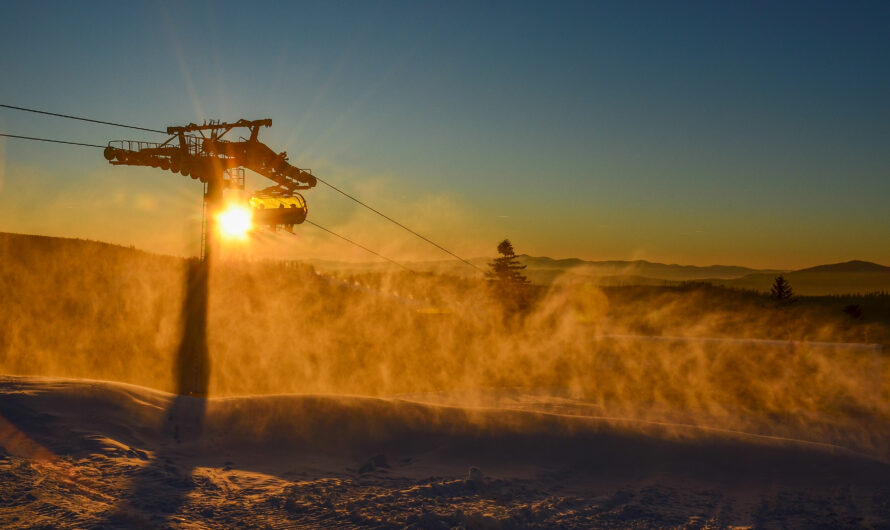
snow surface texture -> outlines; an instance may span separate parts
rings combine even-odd
[[[558,413],[498,408],[467,408],[419,403],[411,400],[312,395],[288,395],[202,399],[175,395],[119,383],[27,377],[1,377],[0,390],[0,526],[69,528],[210,527],[301,527],[526,528],[783,526],[788,527],[890,527],[890,464],[836,446],[676,425],[599,419]]]

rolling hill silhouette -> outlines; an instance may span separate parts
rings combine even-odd
[[[797,273],[890,273],[890,267],[885,266],[871,262],[858,260],[853,260],[845,262],[833,264],[823,265],[808,268],[795,271]]]
[[[789,271],[776,269],[756,269],[740,266],[722,265],[700,266],[660,263],[643,260],[620,260],[590,261],[577,258],[556,259],[544,256],[518,255],[521,263],[527,266],[525,273],[532,282],[547,285],[566,275],[604,286],[629,285],[673,285],[683,282],[704,282],[722,286],[767,292],[777,274],[783,274],[798,295],[828,295],[879,292],[890,292],[890,267],[862,260],[856,260]],[[115,244],[87,240],[9,233],[0,233],[0,259],[23,259],[22,252],[29,253],[35,250],[64,252],[77,248],[100,254],[110,253],[116,256],[152,254]],[[360,273],[398,270],[393,264],[376,262],[348,262],[311,259],[302,261],[320,270]],[[415,270],[460,276],[472,276],[476,274],[471,268],[454,261],[439,260],[407,262]],[[486,268],[490,258],[481,257],[468,260],[481,268]]]
[[[768,292],[777,274],[783,274],[797,294],[819,296],[890,291],[890,267],[862,260],[816,266],[798,270],[764,269],[725,265],[698,266],[660,263],[641,260],[625,261],[621,260],[589,261],[576,258],[555,259],[543,256],[518,255],[519,261],[528,267],[523,273],[534,283],[546,285],[561,279],[575,279],[603,286],[622,286],[637,285],[656,286],[675,285],[685,282],[701,282],[727,287]],[[388,263],[348,263],[310,259],[309,263],[322,270],[357,273],[396,269]],[[471,269],[453,261],[410,262],[412,269],[468,277],[476,274]],[[469,261],[481,268],[486,268],[489,258],[475,258]]]
[[[831,295],[853,293],[890,292],[890,268],[876,263],[858,260],[839,263],[823,265],[782,273],[789,282],[797,294],[810,295]],[[711,281],[711,283],[732,287],[762,291],[768,290],[776,274],[754,273],[736,279]]]

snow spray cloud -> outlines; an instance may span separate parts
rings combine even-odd
[[[428,274],[327,275],[293,262],[221,262],[210,273],[207,325],[210,396],[288,393],[381,396],[467,407],[519,408],[542,412],[703,426],[837,444],[888,460],[890,409],[880,348],[835,343],[862,342],[843,321],[805,310],[774,308],[758,297],[711,288],[601,288],[565,277],[539,292],[531,310],[522,318],[508,316],[482,280]],[[115,380],[175,391],[174,367],[183,331],[182,309],[187,268],[184,261],[96,243],[5,235],[0,240],[3,329],[0,335],[1,372]]]

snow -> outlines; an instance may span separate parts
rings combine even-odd
[[[174,395],[132,385],[99,381],[8,376],[0,379],[0,526],[12,528],[48,525],[55,527],[308,527],[518,528],[523,527],[673,527],[890,525],[890,464],[838,446],[674,424],[664,424],[501,407],[470,407],[425,403],[415,398],[391,399],[328,395],[277,395],[201,399]]]

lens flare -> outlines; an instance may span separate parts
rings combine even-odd
[[[226,237],[237,239],[245,239],[248,231],[252,228],[251,217],[251,212],[245,208],[231,205],[228,209],[218,214],[217,219],[221,234]]]

